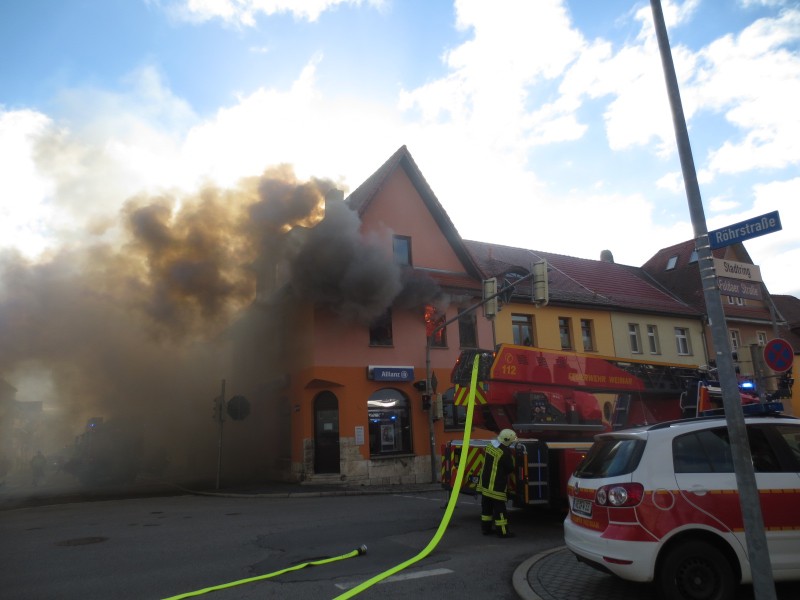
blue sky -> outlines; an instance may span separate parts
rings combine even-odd
[[[482,0],[11,0],[0,5],[0,162],[0,243],[43,260],[43,251],[86,241],[101,220],[113,219],[127,198],[169,190],[191,194],[206,180],[226,187],[276,164],[292,164],[299,178],[328,177],[349,192],[405,143],[462,237],[594,259],[609,248],[618,262],[640,266],[658,250],[693,237],[649,3],[630,0],[529,0],[486,2]],[[784,230],[744,243],[772,293],[800,294],[800,116],[800,2],[785,0],[663,0],[709,230],[778,210]]]

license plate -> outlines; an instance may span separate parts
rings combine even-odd
[[[574,512],[583,516],[590,517],[592,516],[592,501],[584,499],[577,498],[573,498],[573,503],[572,508]]]

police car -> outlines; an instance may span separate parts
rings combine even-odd
[[[696,600],[733,598],[738,583],[752,583],[740,505],[725,417],[684,420],[601,434],[568,482],[569,513],[564,522],[565,544],[581,561],[630,581],[657,582],[663,596],[669,600],[691,598]],[[745,417],[774,581],[800,580],[800,420],[784,416]]]

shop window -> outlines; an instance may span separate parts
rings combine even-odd
[[[370,455],[373,457],[397,454],[407,454],[412,452],[409,406],[409,400],[401,391],[391,388],[383,388],[372,394],[368,400],[369,436]]]

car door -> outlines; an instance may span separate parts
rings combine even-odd
[[[756,482],[759,490],[762,512],[774,578],[778,580],[800,578],[800,497],[800,423],[775,422],[748,426],[748,435]]]

